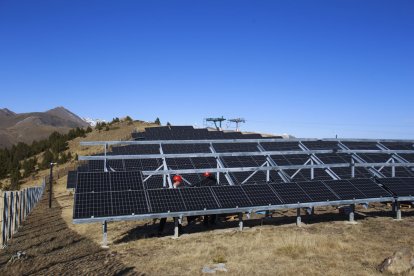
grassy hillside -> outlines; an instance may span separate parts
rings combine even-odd
[[[188,227],[184,218],[184,229],[186,233],[177,240],[171,238],[173,226],[169,219],[166,228],[167,235],[160,237],[156,236],[158,223],[151,220],[108,223],[109,248],[104,255],[98,250],[102,237],[102,227],[99,223],[76,225],[72,223],[73,207],[73,194],[66,190],[66,176],[60,172],[54,190],[54,206],[53,220],[60,222],[49,232],[43,230],[41,239],[49,242],[30,241],[30,236],[24,235],[13,241],[5,253],[0,253],[0,261],[18,250],[25,250],[30,257],[31,262],[17,262],[8,264],[4,271],[26,273],[31,271],[31,263],[35,263],[37,271],[61,273],[66,272],[72,268],[91,272],[91,261],[95,272],[127,270],[127,274],[136,275],[143,273],[147,275],[204,275],[201,271],[204,266],[210,266],[220,262],[225,263],[228,273],[217,272],[218,275],[380,275],[376,266],[394,251],[403,247],[414,247],[414,209],[403,209],[403,221],[392,220],[391,208],[380,204],[371,205],[367,210],[358,205],[356,212],[357,224],[349,224],[345,215],[339,214],[338,209],[331,207],[316,208],[314,216],[302,216],[303,226],[298,228],[295,223],[296,210],[284,210],[273,213],[271,219],[264,219],[258,215],[253,215],[251,219],[245,221],[246,228],[240,233],[237,221],[221,221],[215,226],[205,228],[201,221]],[[75,155],[87,155],[97,153],[100,148],[79,146],[79,141],[107,140],[123,140],[128,138],[131,131],[135,129],[140,130],[149,125],[137,122],[130,124],[122,122],[112,125],[109,131],[102,130],[89,133],[86,138],[77,138],[70,142],[68,151]],[[48,174],[48,170],[43,170],[33,179],[25,179],[23,186],[30,186],[39,183],[40,178]],[[22,227],[26,234],[35,225],[40,228],[33,219]],[[44,212],[35,211],[37,216],[49,214],[45,203],[36,207]],[[57,171],[62,171],[75,166],[75,161],[57,167]],[[73,241],[56,237],[55,230],[69,235]],[[86,258],[91,255],[95,256],[92,261]]]

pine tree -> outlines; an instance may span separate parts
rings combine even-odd
[[[158,125],[161,125],[160,119],[157,117],[154,123]]]

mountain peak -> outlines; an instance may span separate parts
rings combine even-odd
[[[0,114],[5,114],[3,115],[11,116],[16,115],[16,113],[6,108],[2,108],[4,109],[0,109]]]

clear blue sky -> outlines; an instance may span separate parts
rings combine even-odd
[[[110,119],[116,116],[129,115],[136,119],[153,120],[158,116],[163,123],[203,125],[203,118],[212,116],[243,117],[248,121],[242,129],[276,133],[289,133],[299,137],[329,137],[392,138],[414,138],[414,1],[373,0],[279,1],[102,1],[75,0],[61,1],[36,1],[0,0],[0,107],[6,107],[16,112],[42,111],[61,105],[82,116]]]

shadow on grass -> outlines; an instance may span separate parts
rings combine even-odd
[[[158,233],[158,221],[154,221],[133,228],[123,233],[121,238],[114,241],[114,244],[124,243],[136,240],[161,237],[172,236],[174,232],[174,223],[170,218],[165,225],[165,230],[160,236]],[[276,216],[265,218],[262,216],[255,214],[249,219],[244,218],[244,226],[250,228],[259,227],[264,225],[279,226],[296,223],[296,215],[295,211],[289,210],[284,211],[279,211]],[[232,221],[224,221],[222,217],[217,220],[217,223],[205,225],[201,216],[196,222],[188,225],[184,217],[183,228],[184,234],[188,234],[208,232],[214,230],[233,229],[238,227],[239,223],[237,219]],[[326,222],[331,222],[348,221],[348,215],[344,214],[339,214],[337,210],[322,211],[316,210],[316,214],[309,215],[302,211],[301,219],[304,224],[311,225]],[[366,219],[380,217],[388,217],[392,220],[395,216],[391,209],[384,206],[379,210],[373,208],[365,210],[357,210],[354,217],[356,221],[362,222]],[[414,217],[414,209],[412,210],[403,210],[402,214],[402,218],[407,217]]]

